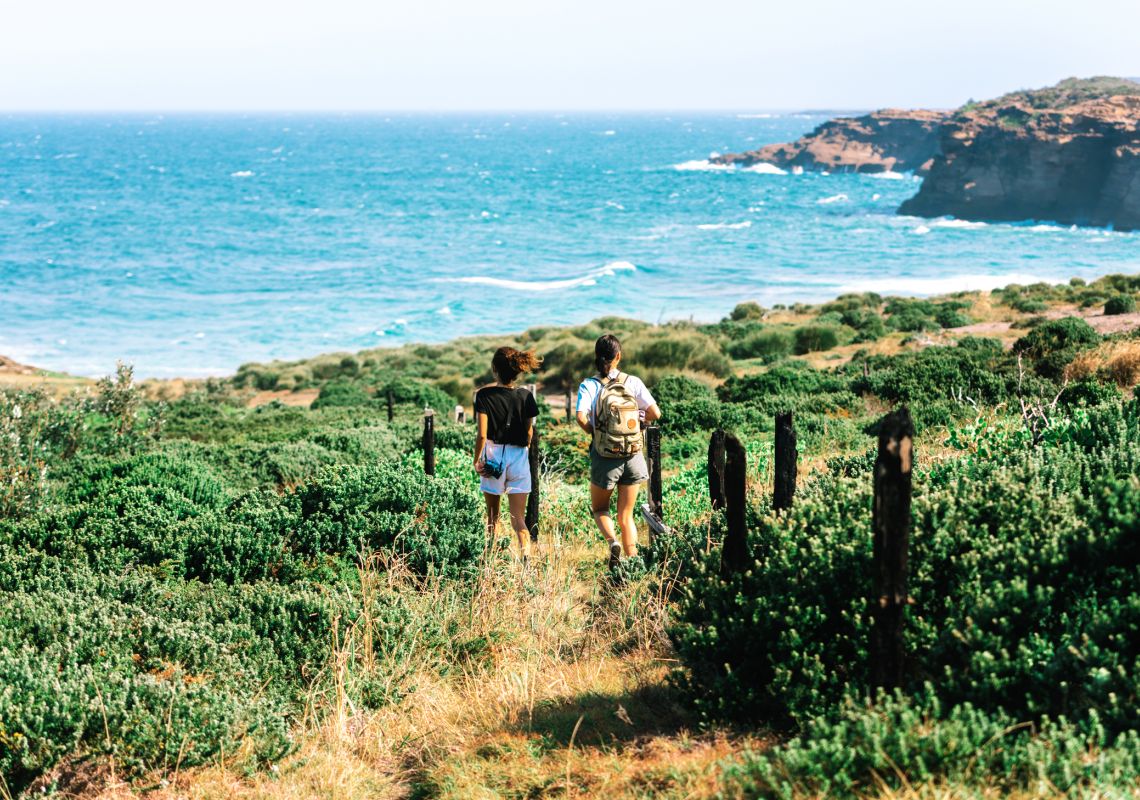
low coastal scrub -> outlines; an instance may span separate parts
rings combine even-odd
[[[1134,296],[1140,283],[1112,275],[1092,284],[1044,285],[925,301],[852,293],[820,306],[766,309],[746,302],[720,323],[655,325],[609,318],[570,328],[535,328],[515,340],[541,353],[542,529],[551,570],[521,579],[488,541],[470,454],[472,427],[450,422],[445,414],[484,381],[495,340],[484,338],[243,367],[231,380],[194,383],[184,395],[160,399],[139,389],[126,366],[85,394],[56,400],[40,392],[0,391],[0,789],[9,794],[50,788],[46,776],[75,760],[110,763],[118,776],[155,781],[209,764],[253,776],[295,758],[304,731],[334,723],[343,740],[351,715],[391,719],[432,713],[439,687],[463,683],[466,698],[511,696],[509,740],[526,735],[534,758],[570,763],[578,704],[606,703],[603,717],[627,738],[654,724],[641,695],[572,699],[565,714],[535,707],[537,664],[560,664],[559,680],[640,654],[679,731],[744,729],[779,742],[722,759],[715,789],[729,796],[854,796],[917,782],[1006,790],[1048,780],[1063,790],[1122,786],[1137,778],[1137,521],[1140,515],[1140,415],[1131,394],[1140,373],[1134,336],[1099,334],[1076,310],[1088,297]],[[662,407],[665,532],[644,549],[646,567],[628,568],[624,588],[602,582],[585,492],[587,440],[558,405],[591,370],[593,339],[611,329],[624,339],[630,371],[645,377]],[[868,695],[871,434],[886,409],[908,404],[918,426],[908,650],[912,670],[905,693],[889,697]],[[748,451],[750,571],[725,579],[718,570],[725,515],[709,508],[706,458],[710,430],[737,433]],[[802,467],[794,507],[778,517],[769,511],[773,416],[793,410]],[[451,745],[431,744],[437,719],[376,760],[401,764],[415,792],[442,793]],[[1013,303],[1041,303],[1046,313],[1031,326],[977,338],[952,329],[998,316],[1022,320]],[[424,406],[436,409],[436,475],[424,476],[420,441]],[[548,610],[542,621],[515,619],[520,604]],[[306,389],[311,408],[285,404],[290,389]],[[472,744],[469,758],[489,762],[490,744]],[[560,563],[566,547],[587,553],[584,563]],[[533,792],[559,790],[551,777]]]

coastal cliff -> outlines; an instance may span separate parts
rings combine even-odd
[[[760,163],[770,164],[783,169],[825,170],[837,172],[853,172],[876,173],[896,171],[911,171],[922,172],[938,151],[942,124],[949,115],[946,111],[885,109],[857,117],[841,117],[828,121],[794,142],[768,145],[757,150],[709,158],[711,163],[748,167]]]
[[[899,210],[903,214],[928,217],[948,215],[971,220],[1045,220],[1078,225],[1112,226],[1119,230],[1140,229],[1140,84],[1116,79],[1093,79],[1089,81],[1066,81],[1048,90],[1015,93],[984,104],[966,106],[942,124],[940,151],[917,195],[903,203]],[[1107,97],[1095,94],[1112,91]]]

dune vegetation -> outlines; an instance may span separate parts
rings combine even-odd
[[[241,367],[232,378],[187,383],[135,382],[128,366],[96,384],[62,394],[25,380],[0,395],[0,796],[207,798],[430,797],[1136,797],[1140,783],[1140,453],[1139,276],[1112,276],[926,299],[849,295],[821,305],[768,308],[744,302],[717,324],[600,319],[586,325]],[[662,406],[663,517],[671,532],[651,538],[613,580],[586,506],[586,437],[565,418],[565,397],[590,370],[593,340],[604,331],[623,338],[629,370],[645,377]],[[505,529],[488,543],[471,459],[472,427],[447,418],[489,375],[490,354],[501,343],[536,349],[545,361],[539,374],[542,489],[539,554],[527,571],[514,560]],[[871,474],[878,420],[905,405],[917,426],[906,685],[889,694],[871,690]],[[748,570],[727,576],[719,567],[725,512],[710,508],[706,456],[711,430],[735,432],[748,454]],[[792,410],[801,454],[795,505],[777,516],[771,509],[773,418]],[[436,409],[436,475],[422,472],[421,430],[424,407]]]

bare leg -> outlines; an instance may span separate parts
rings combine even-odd
[[[484,492],[484,496],[487,510],[486,532],[489,545],[494,546],[495,542],[498,521],[500,514],[500,496]]]
[[[521,558],[527,558],[530,554],[531,541],[525,518],[529,493],[508,494],[508,501],[512,528],[515,532]]]
[[[590,490],[591,508],[595,522],[607,542],[612,544],[616,539],[612,517],[610,515],[610,501],[613,491],[604,489],[591,483]]]
[[[618,520],[621,531],[623,548],[626,556],[635,556],[637,549],[637,532],[634,514],[639,487],[639,485],[618,485]]]

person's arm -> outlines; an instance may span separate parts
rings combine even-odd
[[[653,423],[661,418],[661,412],[659,407],[656,403],[652,403],[649,407],[645,409],[645,419],[646,423]]]
[[[476,434],[473,467],[477,473],[482,474],[484,465],[483,458],[483,454],[487,439],[488,421],[487,413],[481,411],[476,413]]]
[[[639,404],[642,408],[642,416],[645,424],[653,423],[661,418],[661,411],[655,400],[647,387],[640,380],[635,393]]]
[[[529,448],[533,440],[534,428],[535,430],[536,417],[532,417],[527,420],[527,447]]]
[[[590,421],[588,412],[584,403],[584,390],[585,382],[580,386],[577,399],[576,418],[577,423],[582,430],[591,436],[594,431],[593,426]]]

